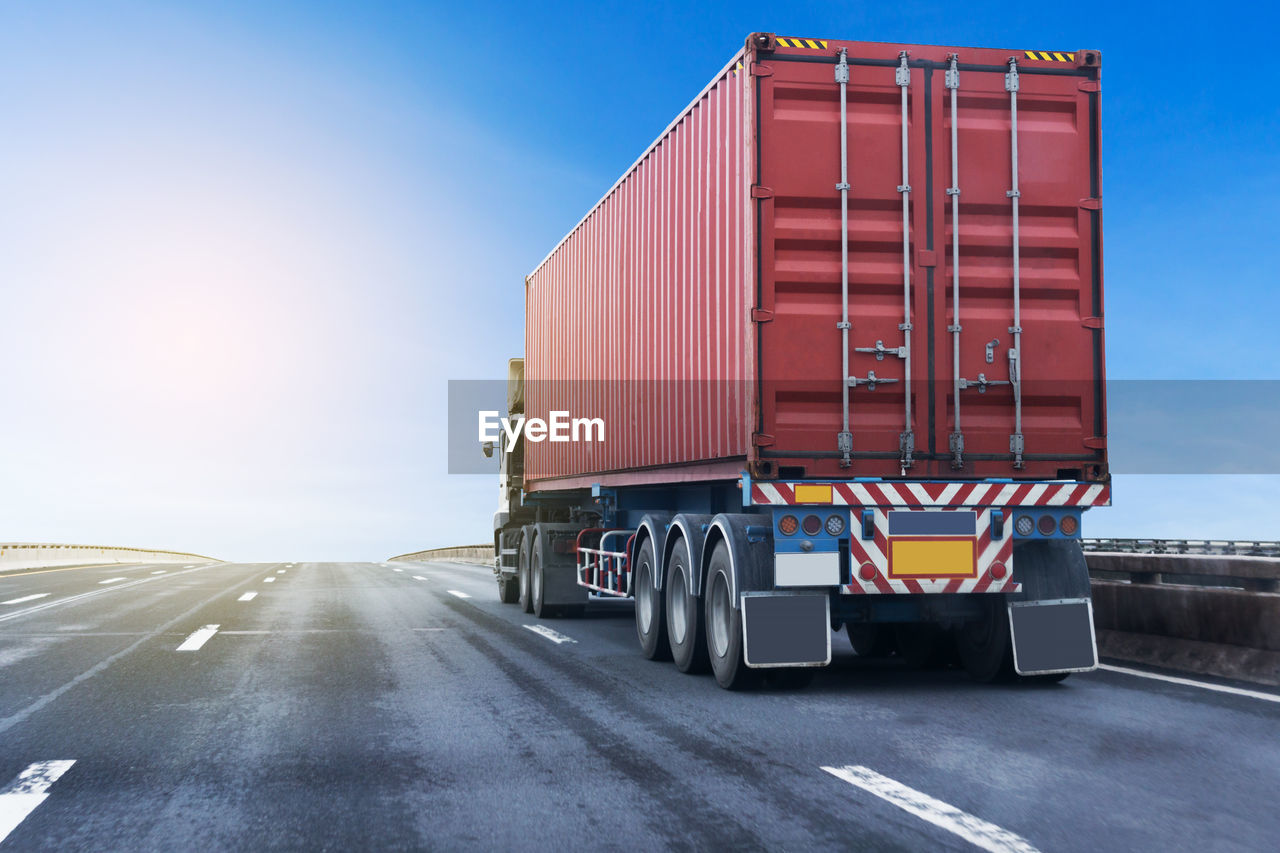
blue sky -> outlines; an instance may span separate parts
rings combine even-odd
[[[443,412],[447,379],[496,377],[522,345],[522,278],[753,31],[869,40],[1102,50],[1108,365],[1113,378],[1280,378],[1275,198],[1280,197],[1280,107],[1269,72],[1241,46],[1239,16],[1197,4],[1018,7],[1006,3],[792,4],[109,3],[5,4],[0,10],[0,65],[5,133],[0,156],[0,284],[6,322],[0,340],[0,540],[91,541],[191,549],[229,558],[371,559],[426,546],[484,539],[495,491],[491,479],[445,475]],[[1280,477],[1119,477],[1116,508],[1091,514],[1089,534],[1280,538]],[[1251,12],[1249,45],[1274,43],[1276,12]],[[1210,490],[1222,498],[1190,522],[1185,512]]]

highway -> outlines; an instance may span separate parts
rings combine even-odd
[[[1078,675],[1051,687],[980,686],[957,671],[911,672],[892,661],[855,659],[842,635],[833,635],[834,661],[808,688],[736,694],[638,655],[629,602],[599,602],[582,619],[541,622],[499,601],[489,568],[435,562],[142,565],[50,570],[0,578],[0,850],[162,850],[552,848],[840,848],[874,850],[1271,850],[1280,834],[1280,705],[1274,692],[1223,692],[1110,670]]]

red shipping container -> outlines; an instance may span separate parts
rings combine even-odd
[[[525,449],[527,490],[730,479],[747,469],[754,478],[1106,479],[1098,52],[982,49],[834,41],[755,35],[526,280],[526,415],[546,419],[553,410],[605,420],[605,442],[528,442]],[[847,330],[843,323],[842,206],[847,220]],[[846,109],[844,157],[841,145],[841,88]],[[849,442],[841,444],[847,410]]]

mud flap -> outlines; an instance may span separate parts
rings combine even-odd
[[[1008,607],[1015,670],[1020,676],[1094,670],[1098,664],[1091,601],[1087,598],[1010,603]]]
[[[753,668],[808,666],[827,666],[831,659],[830,605],[826,593],[777,594],[747,592],[742,597],[743,650],[746,665]]]

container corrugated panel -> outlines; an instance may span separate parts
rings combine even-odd
[[[755,345],[746,319],[754,302],[748,271],[748,140],[745,128],[747,78],[733,61],[529,277],[526,283],[526,395],[528,416],[546,419],[553,410],[606,421],[605,442],[529,443],[526,452],[526,481],[537,482],[600,472],[698,465],[721,474],[741,469],[747,455]]]
[[[527,373],[531,416],[557,409],[607,419],[607,443],[533,444],[527,448],[527,479],[533,488],[729,477],[745,464],[756,477],[1102,478],[1106,476],[1098,56],[1095,52],[1015,51],[751,36],[745,49],[530,276],[527,289]],[[848,51],[850,375],[892,380],[872,389],[862,382],[851,390],[852,465],[844,467],[836,446],[841,423],[840,281],[839,92],[833,72],[840,48]],[[1015,406],[1007,353],[1013,345],[1013,252],[1011,102],[1005,79],[1011,57],[1018,63],[1023,465],[1011,451]],[[951,121],[958,130],[960,359],[963,467],[954,467],[952,242]],[[906,264],[903,255],[902,92],[895,74],[904,50],[910,67],[906,113],[909,176]],[[906,417],[903,300],[910,309],[912,417]],[[953,53],[960,71],[954,115],[945,78]],[[900,438],[909,429],[915,439],[912,465],[904,468]]]

